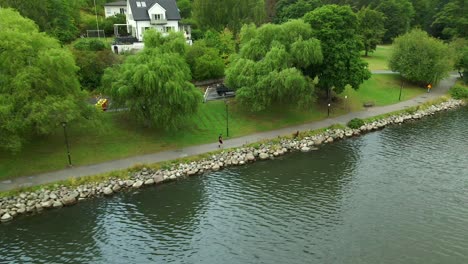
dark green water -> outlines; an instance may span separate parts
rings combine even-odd
[[[273,161],[261,162],[130,193],[84,202],[76,206],[31,217],[24,217],[0,226],[0,263],[291,263],[468,263],[468,108],[439,114],[417,122],[392,127],[361,137],[338,142],[311,153],[295,153]]]

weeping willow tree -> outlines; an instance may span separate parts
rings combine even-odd
[[[304,74],[310,67],[321,64],[323,58],[320,43],[317,39],[312,38],[311,26],[299,20],[293,20],[281,25],[267,24],[259,28],[254,25],[247,25],[242,28],[240,35],[241,42],[239,55],[234,60],[226,72],[226,83],[237,91],[236,96],[238,102],[252,111],[261,111],[277,105],[291,105],[303,108],[310,106],[315,99],[314,90],[317,79],[312,79]]]
[[[264,0],[194,0],[193,7],[193,15],[201,28],[206,29],[213,29],[217,31],[220,31],[227,27],[236,33],[241,27],[243,23],[254,23],[258,25],[264,23],[266,19],[265,6]]]
[[[197,111],[198,105],[202,100],[202,94],[190,83],[191,77],[190,69],[184,58],[180,53],[182,48],[180,38],[173,34],[164,40],[159,36],[150,33],[149,37],[144,39],[150,41],[143,51],[128,57],[124,63],[107,70],[103,78],[104,92],[112,98],[113,102],[124,107],[128,107],[133,115],[146,126],[156,126],[167,130],[179,127],[186,119]],[[155,43],[161,43],[161,47],[151,46]]]

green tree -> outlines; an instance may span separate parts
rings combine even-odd
[[[140,121],[148,126],[156,126],[166,129],[172,129],[181,125],[190,116],[196,113],[199,104],[202,100],[201,92],[196,89],[191,82],[190,68],[174,43],[181,43],[175,37],[171,39],[156,47],[146,46],[147,36],[156,36],[156,39],[162,39],[162,36],[153,35],[148,30],[145,34],[145,46],[144,50],[127,58],[124,63],[106,70],[103,79],[104,92],[112,97],[115,103],[129,108],[131,113]],[[151,43],[156,43],[153,38]],[[183,36],[177,35],[183,40]]]
[[[186,60],[189,65],[194,79],[197,80],[205,80],[219,78],[224,76],[224,70],[225,66],[223,61],[219,54],[218,49],[207,46],[204,40],[199,40],[194,43],[188,50],[186,56]]]
[[[282,0],[278,2],[278,6],[279,10],[277,12],[275,21],[278,23],[282,23],[287,21],[290,19],[297,19],[303,17],[307,13],[322,5],[321,0],[298,0],[292,3],[288,0]]]
[[[436,14],[435,19],[432,26],[439,26],[443,27],[442,34],[445,38],[455,38],[453,37],[468,38],[468,3],[464,0],[452,0],[444,6],[441,11]]]
[[[328,92],[332,89],[337,93],[340,93],[344,90],[346,85],[351,85],[354,89],[358,89],[361,84],[371,76],[366,63],[361,60],[360,52],[361,46],[358,33],[358,19],[349,6],[326,5],[306,14],[303,19],[312,26],[313,36],[319,39],[321,43],[324,60],[322,65],[318,67],[312,67],[309,71],[310,76],[318,75],[319,81],[319,88]]]
[[[0,7],[10,7],[19,11],[22,16],[29,18],[35,21],[41,31],[44,31],[63,42],[69,42],[75,39],[78,34],[78,26],[80,22],[80,8],[82,5],[82,0],[46,0],[42,1],[34,0],[23,1],[19,0],[0,0]]]
[[[71,50],[75,58],[76,63],[79,68],[78,75],[82,88],[92,91],[99,87],[101,83],[101,79],[105,69],[119,62],[118,56],[113,53],[106,45],[103,41],[96,39],[82,38],[75,42]]]
[[[361,38],[365,52],[365,56],[368,56],[368,51],[375,51],[377,44],[381,44],[383,36],[385,32],[384,23],[385,19],[384,14],[378,11],[370,9],[369,7],[365,7],[360,10],[357,14],[359,23],[359,28],[358,32]]]
[[[220,31],[227,27],[234,32],[237,32],[241,27],[243,23],[251,23],[260,24],[264,22],[266,18],[264,0],[219,0],[215,1],[211,0],[194,0],[193,5],[193,15],[196,20],[198,25],[203,29],[212,29],[216,31]]]
[[[240,52],[230,65],[226,73],[226,82],[228,86],[236,90],[236,100],[251,111],[261,111],[276,105],[292,105],[300,107],[308,107],[314,100],[314,88],[317,81],[310,78],[303,73],[308,66],[321,64],[323,58],[319,40],[312,38],[310,25],[298,20],[292,20],[284,24],[280,25],[266,24],[257,29],[254,25],[245,25],[241,31],[241,39]]]
[[[431,37],[425,32],[419,29],[415,29],[410,32],[395,39],[393,52],[390,57],[389,64],[390,68],[394,71],[398,71],[405,78],[410,81],[420,84],[424,86],[430,83],[436,84],[445,77],[448,76],[449,71],[453,69],[453,65],[448,46],[441,41]]]
[[[114,31],[114,24],[126,24],[126,16],[123,14],[116,14],[116,15],[105,18],[101,24],[100,25],[100,29],[103,29],[105,33],[105,36],[113,36],[115,32]],[[119,34],[122,35],[127,35],[126,27],[124,26],[120,26],[119,28],[118,26]]]
[[[187,18],[191,17],[192,9],[192,4],[191,0],[177,0],[177,7],[179,8],[180,14],[182,18]]]
[[[465,84],[468,83],[468,41],[467,39],[463,39],[459,38],[461,39],[457,39],[453,40],[450,44],[450,47],[455,58],[455,68],[458,72]]]
[[[92,118],[97,112],[94,107],[86,103],[86,93],[81,91],[77,76],[78,69],[71,53],[67,50],[61,48],[59,42],[43,33],[39,33],[37,27],[32,20],[23,18],[16,11],[0,8],[0,69],[0,147],[6,149],[14,151],[20,150],[25,142],[37,135],[47,135],[53,132],[61,122],[79,122],[83,120]]]
[[[376,8],[376,10],[381,12],[386,15],[385,26],[386,31],[383,40],[387,43],[391,42],[394,38],[400,35],[405,33],[409,30],[414,13],[414,9],[411,3],[407,0],[381,0],[380,4]]]

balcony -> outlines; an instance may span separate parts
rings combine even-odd
[[[151,19],[150,24],[155,25],[162,25],[167,24],[167,19]]]

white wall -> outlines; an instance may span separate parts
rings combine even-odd
[[[125,6],[105,6],[105,16],[106,18],[112,16],[117,15],[115,14],[120,14],[120,9],[123,7],[126,14],[127,7]]]

